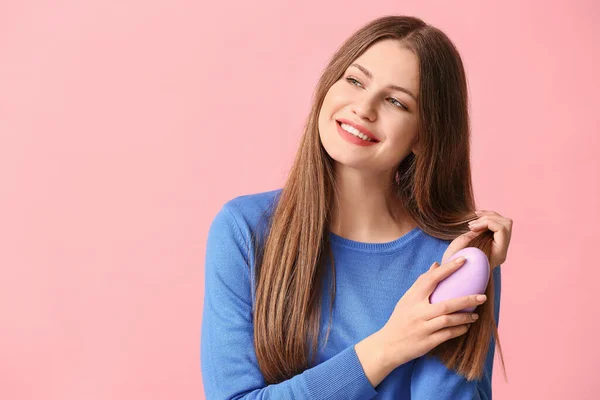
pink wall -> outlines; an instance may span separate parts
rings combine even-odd
[[[281,187],[291,162],[318,75],[339,43],[366,21],[384,14],[417,15],[447,32],[464,56],[472,96],[474,181],[479,207],[494,210],[515,220],[511,249],[503,270],[503,294],[500,329],[509,381],[505,383],[497,360],[494,379],[494,399],[598,399],[600,360],[598,329],[596,242],[599,221],[599,39],[598,4],[593,1],[414,2],[268,1],[261,2],[135,1],[5,1],[0,4],[0,263],[0,399],[88,400],[123,399],[203,399],[199,361],[204,249],[208,225],[223,202],[237,195]]]

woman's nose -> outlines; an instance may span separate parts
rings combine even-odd
[[[372,120],[376,117],[376,112],[374,102],[374,96],[365,95],[365,97],[358,101],[354,105],[354,112],[358,117],[367,119]]]

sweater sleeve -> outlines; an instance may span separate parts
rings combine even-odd
[[[208,400],[229,399],[322,399],[335,400],[372,399],[377,393],[367,378],[353,346],[348,347],[329,359],[283,382],[267,385],[257,363],[253,342],[252,303],[248,242],[236,221],[235,210],[226,203],[213,220],[208,233],[205,262],[205,289],[201,329],[200,352],[201,372],[205,395]]]
[[[492,335],[485,363],[483,374],[481,379],[469,382],[466,378],[447,368],[438,357],[421,357],[416,360],[411,379],[411,399],[416,400],[486,400],[492,400],[492,374],[495,349],[495,340]],[[501,283],[501,267],[497,266],[492,272],[495,287],[494,300],[494,315],[497,326],[499,322]]]

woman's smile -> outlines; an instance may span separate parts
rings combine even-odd
[[[340,122],[336,121],[336,127],[338,132],[342,138],[351,143],[361,146],[371,146],[380,142],[374,140],[359,132],[354,128],[350,127],[349,125],[343,124],[343,128]]]

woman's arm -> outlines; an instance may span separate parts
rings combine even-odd
[[[251,282],[248,265],[247,240],[236,222],[235,209],[226,204],[214,218],[208,233],[205,268],[205,290],[201,334],[201,369],[204,389],[207,399],[323,399],[369,399],[378,394],[367,377],[354,346],[350,346],[333,357],[281,383],[267,385],[259,369],[253,345]],[[375,365],[375,369],[367,370],[372,377],[383,374],[377,368],[385,368],[383,363]],[[363,360],[367,369],[373,364]]]
[[[483,375],[480,380],[470,382],[454,371],[447,368],[438,357],[421,357],[416,360],[411,380],[411,400],[492,400],[492,374],[495,349],[495,340],[492,335],[490,346],[487,353]],[[494,301],[494,315],[497,326],[499,322],[501,283],[501,267],[499,266],[492,270],[495,288]]]

